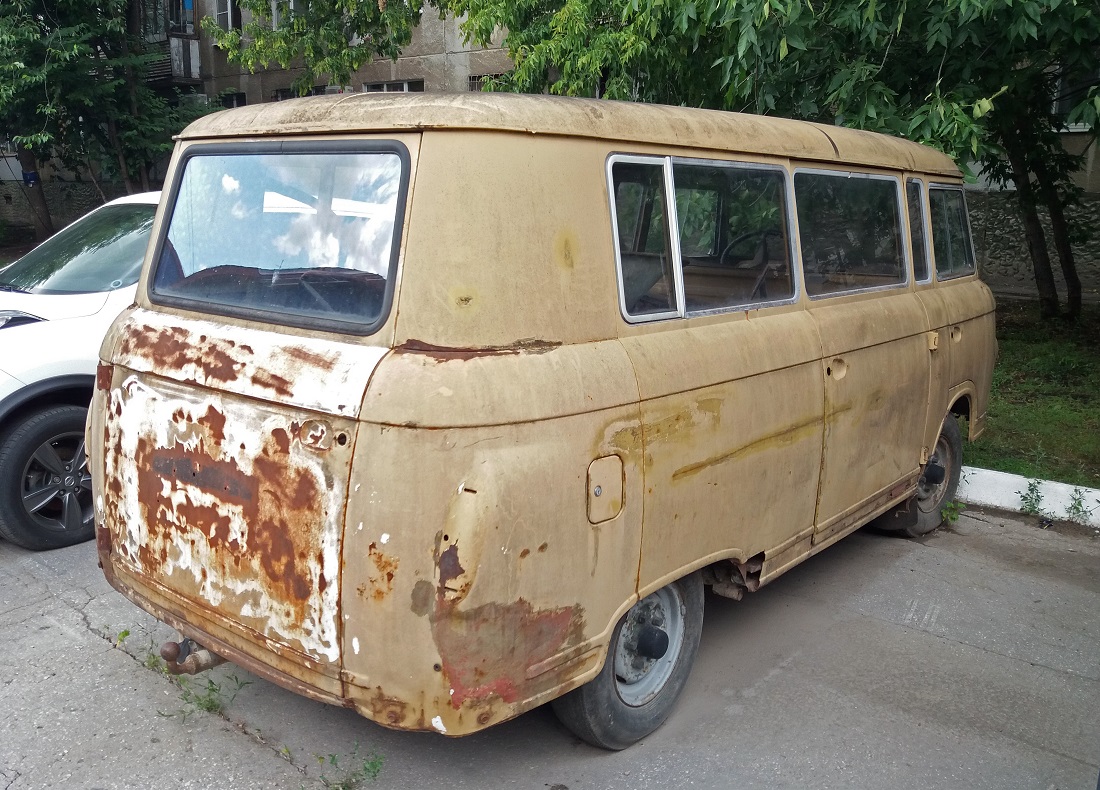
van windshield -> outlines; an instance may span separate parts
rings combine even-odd
[[[367,334],[383,322],[389,301],[396,259],[406,177],[405,158],[395,149],[367,152],[196,153],[186,159],[150,289],[155,301],[178,303],[212,312]]]

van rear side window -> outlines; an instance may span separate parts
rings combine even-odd
[[[629,320],[648,320],[727,310],[792,299],[796,291],[789,234],[788,190],[785,172],[779,168],[708,160],[650,159],[614,156],[610,169],[623,310]],[[667,212],[670,177],[675,197],[675,212]]]
[[[935,258],[937,278],[942,280],[974,274],[975,260],[971,241],[964,197],[962,190],[955,188],[931,187],[929,193],[933,246]]]
[[[659,160],[646,161],[617,161],[612,167],[614,206],[616,221],[616,236],[621,268],[623,307],[630,316],[642,316],[675,314],[677,309],[672,263],[671,242],[668,231],[663,163]]]
[[[897,180],[892,178],[845,173],[802,171],[795,174],[795,192],[803,264],[807,292],[812,297],[903,284],[907,281]]]
[[[407,176],[406,158],[397,150],[368,152],[306,151],[291,154],[244,150],[230,153],[216,150],[209,153],[200,150],[186,159],[165,237],[160,244],[151,298],[216,313],[263,319],[296,326],[314,326],[366,334],[383,321],[390,300]]]

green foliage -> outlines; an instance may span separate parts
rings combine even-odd
[[[1093,4],[1059,0],[954,0],[938,3],[777,0],[567,0],[555,4],[539,0],[442,0],[441,6],[466,18],[462,30],[477,43],[488,44],[497,29],[507,30],[504,42],[517,67],[493,85],[494,89],[607,97],[783,115],[882,131],[928,142],[954,155],[997,155],[997,139],[989,133],[988,117],[1001,111],[1006,95],[1031,89],[1041,75],[1053,91],[1054,67],[1078,69],[1098,62],[1094,43],[1100,36],[1100,14]],[[1094,125],[1100,103],[1095,90],[1072,110],[1075,121]]]
[[[1093,514],[1100,506],[1100,499],[1095,500],[1095,505],[1089,506],[1086,501],[1085,493],[1081,488],[1075,487],[1071,493],[1071,501],[1066,511],[1066,515],[1069,520],[1081,524],[1087,524]]]
[[[957,522],[963,511],[966,507],[965,503],[958,502],[953,500],[945,503],[941,509],[941,515],[945,522],[949,524],[953,524]]]
[[[240,63],[253,72],[273,62],[285,69],[293,63],[303,67],[292,85],[302,96],[323,78],[335,86],[349,83],[351,73],[377,56],[396,60],[402,47],[410,42],[412,29],[420,20],[423,0],[312,0],[291,5],[287,0],[277,0],[274,20],[271,0],[238,0],[240,7],[252,16],[241,30],[222,30],[210,16],[202,20],[203,30],[211,36],[231,61]]]
[[[1100,309],[1087,304],[1079,320],[1036,323],[1035,305],[1002,300],[997,313],[999,356],[994,372],[986,429],[980,441],[964,446],[964,456],[971,465],[1037,478],[1053,480],[1089,488],[1100,488]]]
[[[1037,479],[1027,480],[1026,491],[1016,491],[1021,500],[1021,512],[1040,517],[1047,517],[1048,515],[1043,507],[1043,495],[1041,491],[1041,481]]]
[[[384,757],[376,753],[366,757],[359,754],[359,746],[357,742],[348,758],[351,766],[341,766],[339,757],[335,754],[322,755],[318,754],[313,755],[322,768],[319,780],[323,786],[332,790],[357,790],[364,782],[376,780],[381,771]]]
[[[144,80],[151,62],[162,56],[145,52],[137,0],[102,0],[93,4],[80,0],[8,0],[0,5],[0,126],[14,142],[41,155],[56,154],[71,168],[102,169],[133,183],[140,181],[150,165],[172,148],[171,136],[202,110],[196,105],[181,104],[177,95],[159,95]]]
[[[243,681],[234,675],[230,675],[221,684],[209,676],[202,678],[206,683],[197,687],[188,678],[180,677],[176,679],[181,690],[180,699],[188,707],[179,712],[185,717],[196,710],[220,715],[233,700],[243,687],[249,685],[252,681]]]

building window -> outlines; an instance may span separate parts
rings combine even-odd
[[[166,9],[164,5],[156,2],[144,4],[143,10],[142,37],[147,42],[161,42],[165,40],[168,27],[168,22],[166,16]]]
[[[297,0],[271,0],[271,9],[272,29],[277,28],[285,15],[289,17],[297,13]]]
[[[218,26],[222,29],[226,31],[233,29],[238,30],[242,30],[241,10],[236,0],[216,0],[216,8],[215,19]]]
[[[392,81],[384,82],[364,83],[362,88],[363,92],[424,92],[424,80],[420,79],[418,80]]]
[[[1055,94],[1053,111],[1056,117],[1071,131],[1087,131],[1087,127],[1077,124],[1069,125],[1068,121],[1071,111],[1086,98],[1093,87],[1100,86],[1100,70],[1092,73],[1086,72],[1069,73],[1063,72],[1059,75],[1055,87]]]
[[[196,30],[196,17],[194,5],[194,0],[169,0],[168,7],[168,32],[179,35],[194,35]]]
[[[246,105],[246,94],[241,92],[234,93],[226,92],[221,95],[220,98],[222,105],[226,108],[242,107]]]
[[[328,91],[326,86],[321,85],[317,85],[307,90],[303,94],[299,94],[295,89],[289,87],[273,90],[271,94],[271,101],[282,101],[300,97],[301,96],[316,96],[325,95]]]
[[[484,91],[486,83],[503,76],[503,73],[491,73],[493,74],[473,75],[468,76],[467,81],[468,90],[472,92],[479,92]]]

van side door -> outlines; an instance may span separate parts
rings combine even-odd
[[[822,347],[821,371],[825,396],[825,434],[817,508],[815,544],[849,531],[886,506],[905,497],[919,477],[930,368],[927,317],[919,298],[909,290],[899,180],[890,176],[832,171],[797,170],[794,179],[803,267],[811,313],[820,331]]]
[[[813,320],[799,303],[790,218],[790,180],[786,169],[778,165],[690,159],[613,157],[608,168],[615,214],[623,317],[628,322],[620,337],[636,370],[641,401],[645,488],[639,591],[643,595],[694,568],[722,558],[746,559],[812,534],[822,439],[822,384],[819,367],[820,345]]]

